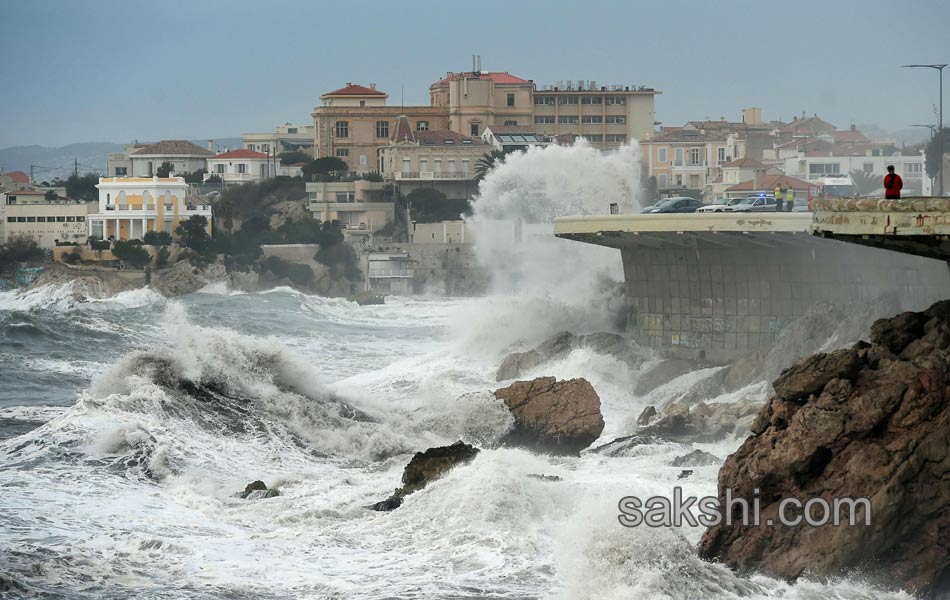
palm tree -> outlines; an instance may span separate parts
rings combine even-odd
[[[863,196],[869,195],[882,188],[883,185],[881,177],[870,172],[855,169],[849,173],[849,174],[858,195]]]
[[[476,163],[474,172],[475,174],[474,180],[477,184],[486,177],[489,172],[498,164],[502,163],[506,155],[504,151],[496,149],[483,155]]]

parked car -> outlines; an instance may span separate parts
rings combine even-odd
[[[775,212],[777,208],[775,197],[770,195],[762,195],[760,196],[749,196],[741,200],[734,205],[725,207],[725,211],[730,212]]]
[[[738,203],[743,199],[740,198],[731,198],[733,199],[728,199],[724,202],[710,205],[705,205],[697,210],[696,212],[704,213],[713,212],[726,212],[732,206]]]
[[[703,206],[702,202],[696,199],[689,197],[672,197],[654,206],[645,208],[641,211],[643,214],[676,213],[693,213],[699,208]]]

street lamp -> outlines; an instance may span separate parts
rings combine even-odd
[[[931,124],[911,124],[908,126],[917,127],[924,127],[929,129],[931,133],[931,139],[935,136],[935,132],[937,125]]]
[[[949,65],[948,64],[919,64],[903,65],[902,68],[929,68],[937,70],[939,74],[939,103],[938,132],[942,133],[944,124],[943,119],[943,96],[942,75],[943,69]],[[944,193],[944,188],[943,165],[944,160],[943,149],[943,136],[941,134],[939,138],[938,159],[938,191],[941,198]]]

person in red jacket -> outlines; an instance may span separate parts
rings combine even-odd
[[[889,165],[887,168],[888,174],[884,177],[885,199],[901,199],[902,180],[900,176],[895,173],[895,169],[893,165]]]

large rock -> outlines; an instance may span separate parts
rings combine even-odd
[[[379,511],[389,511],[399,507],[406,496],[421,489],[456,466],[467,463],[474,459],[480,450],[470,445],[459,441],[449,446],[430,448],[423,452],[417,452],[405,468],[402,477],[402,487],[396,489],[392,495],[385,500],[374,504],[369,508]]]
[[[761,518],[777,521],[778,507],[783,498],[869,498],[871,506],[871,526],[864,526],[864,510],[857,526],[746,527],[736,523],[709,528],[699,546],[703,558],[720,560],[739,571],[757,571],[792,579],[807,571],[819,576],[865,571],[873,580],[934,597],[950,593],[950,387],[950,301],[944,301],[921,313],[906,313],[873,324],[871,344],[860,342],[847,349],[805,358],[783,372],[774,385],[775,393],[758,416],[752,436],[724,464],[719,477],[720,503],[729,488],[733,497],[752,498],[755,488],[762,503]]]
[[[575,335],[567,330],[556,334],[544,341],[535,348],[527,351],[512,353],[504,359],[496,375],[496,381],[505,381],[515,379],[525,374],[546,362],[563,358],[575,349],[586,348],[598,353],[614,357],[635,368],[643,361],[643,355],[636,346],[626,338],[614,333],[600,332],[583,335]]]
[[[604,427],[599,397],[589,382],[583,378],[557,382],[554,377],[542,377],[529,381],[518,381],[507,387],[495,391],[495,396],[503,401],[515,418],[514,428],[501,440],[504,445],[519,446],[542,452],[563,455],[575,455],[599,437]]]

